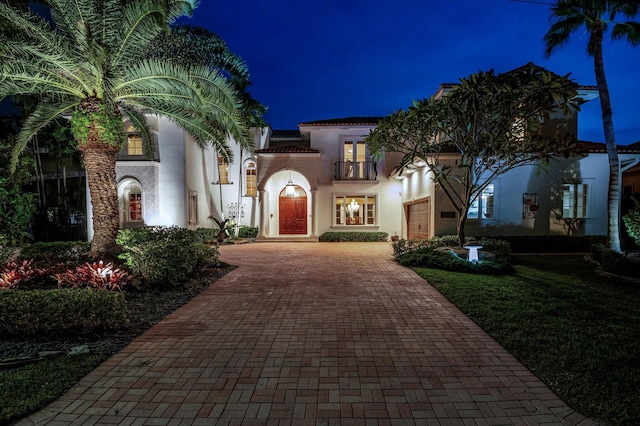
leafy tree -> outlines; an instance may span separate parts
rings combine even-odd
[[[548,160],[558,155],[568,155],[576,152],[575,135],[567,133],[563,120],[553,120],[558,111],[567,114],[577,107],[576,85],[566,77],[561,77],[529,63],[520,69],[497,75],[492,71],[477,73],[463,79],[445,95],[414,102],[407,110],[397,111],[380,121],[377,128],[368,135],[367,142],[375,156],[385,151],[403,153],[401,169],[414,166],[417,161],[425,162],[432,179],[445,194],[457,212],[457,233],[460,246],[465,242],[465,225],[469,208],[494,178],[516,167],[529,164],[540,164],[541,160]]]
[[[588,55],[593,57],[595,73],[602,113],[602,118],[610,172],[608,194],[608,242],[611,249],[620,252],[620,167],[617,152],[611,103],[604,66],[602,42],[609,25],[613,24],[611,36],[613,40],[625,39],[634,46],[640,45],[640,23],[632,21],[624,22],[617,22],[616,18],[621,15],[630,19],[636,15],[639,7],[638,2],[624,2],[601,0],[558,0],[552,8],[551,26],[544,38],[546,45],[546,53],[548,57],[567,41],[573,33],[584,27],[588,35],[587,48]]]
[[[35,163],[32,157],[25,155],[20,155],[16,173],[10,174],[7,168],[0,169],[0,238],[0,246],[3,242],[13,246],[18,245],[30,236],[27,232],[37,205],[37,199],[36,194],[25,191],[25,187],[29,182],[35,169]],[[10,135],[4,140],[0,141],[0,162],[7,164],[11,158],[12,150],[16,139],[15,135]]]
[[[174,61],[149,58],[149,49],[154,39],[167,32],[171,22],[192,12],[197,0],[50,0],[46,2],[51,12],[51,20],[45,20],[30,12],[14,8],[5,0],[0,0],[0,100],[7,96],[24,95],[36,96],[39,102],[36,108],[26,119],[15,148],[15,153],[20,152],[39,131],[59,115],[69,115],[74,136],[83,155],[92,202],[95,234],[91,246],[91,255],[96,257],[117,250],[115,243],[119,223],[115,173],[115,155],[126,141],[122,122],[125,117],[140,131],[146,146],[151,147],[151,135],[145,121],[145,113],[154,113],[167,117],[185,129],[201,145],[211,144],[219,151],[228,153],[227,134],[248,147],[247,129],[239,108],[237,93],[226,79],[215,70],[199,65],[185,66]],[[11,166],[14,171],[17,165],[16,154]]]

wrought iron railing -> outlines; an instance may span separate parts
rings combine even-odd
[[[377,176],[377,163],[372,161],[358,162],[345,161],[347,162],[336,162],[334,165],[334,180],[376,180]]]

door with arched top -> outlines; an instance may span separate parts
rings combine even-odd
[[[283,189],[280,194],[279,199],[279,234],[307,234],[307,197],[305,191],[300,187],[296,185],[292,195],[287,195],[287,191]]]

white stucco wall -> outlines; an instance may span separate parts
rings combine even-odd
[[[494,179],[494,219],[468,219],[465,228],[466,234],[475,236],[517,234],[525,235],[544,234],[566,234],[567,230],[562,221],[556,218],[562,209],[562,184],[568,182],[580,182],[589,184],[588,207],[588,218],[578,225],[575,235],[605,235],[607,231],[607,191],[609,171],[606,154],[592,153],[585,157],[577,157],[552,161],[540,171],[537,166],[525,166],[514,169]],[[456,234],[456,219],[441,219],[441,211],[453,211],[449,201],[442,191],[435,188],[431,179],[426,175],[426,169],[422,168],[402,178],[402,203],[407,203],[427,197],[432,197],[432,215],[434,235]],[[523,218],[523,193],[536,193],[539,207],[535,218]],[[634,155],[620,154],[621,162]]]
[[[169,226],[174,225],[182,227],[187,227],[186,208],[186,187],[185,132],[174,124],[165,119],[160,119],[158,125],[158,145],[160,162],[159,179],[159,211],[158,224]]]

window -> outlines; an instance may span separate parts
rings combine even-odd
[[[587,206],[589,185],[581,183],[567,183],[563,185],[563,197],[562,195],[563,210],[562,217],[566,219],[574,219],[587,218],[588,216]]]
[[[335,225],[376,225],[376,197],[364,195],[348,195],[346,196],[339,196],[335,198]]]
[[[218,156],[218,167],[219,181],[217,181],[221,184],[229,184],[229,164],[224,156]]]
[[[484,189],[480,195],[472,202],[467,215],[467,218],[472,219],[490,219],[495,217],[494,212],[494,196],[495,188],[494,184],[489,184]]]
[[[128,217],[128,221],[142,221],[142,194],[138,192],[130,192],[129,194]]]
[[[343,170],[344,178],[363,178],[367,169],[367,150],[365,142],[361,140],[343,140]]]
[[[194,224],[198,223],[198,214],[197,191],[189,191],[188,196],[188,219],[190,224]]]
[[[245,196],[257,196],[257,173],[256,166],[255,162],[250,161],[246,163],[245,174]]]
[[[127,145],[126,149],[127,155],[143,155],[143,149],[142,138],[138,132],[137,134],[135,127],[130,126],[126,129],[127,133]]]

